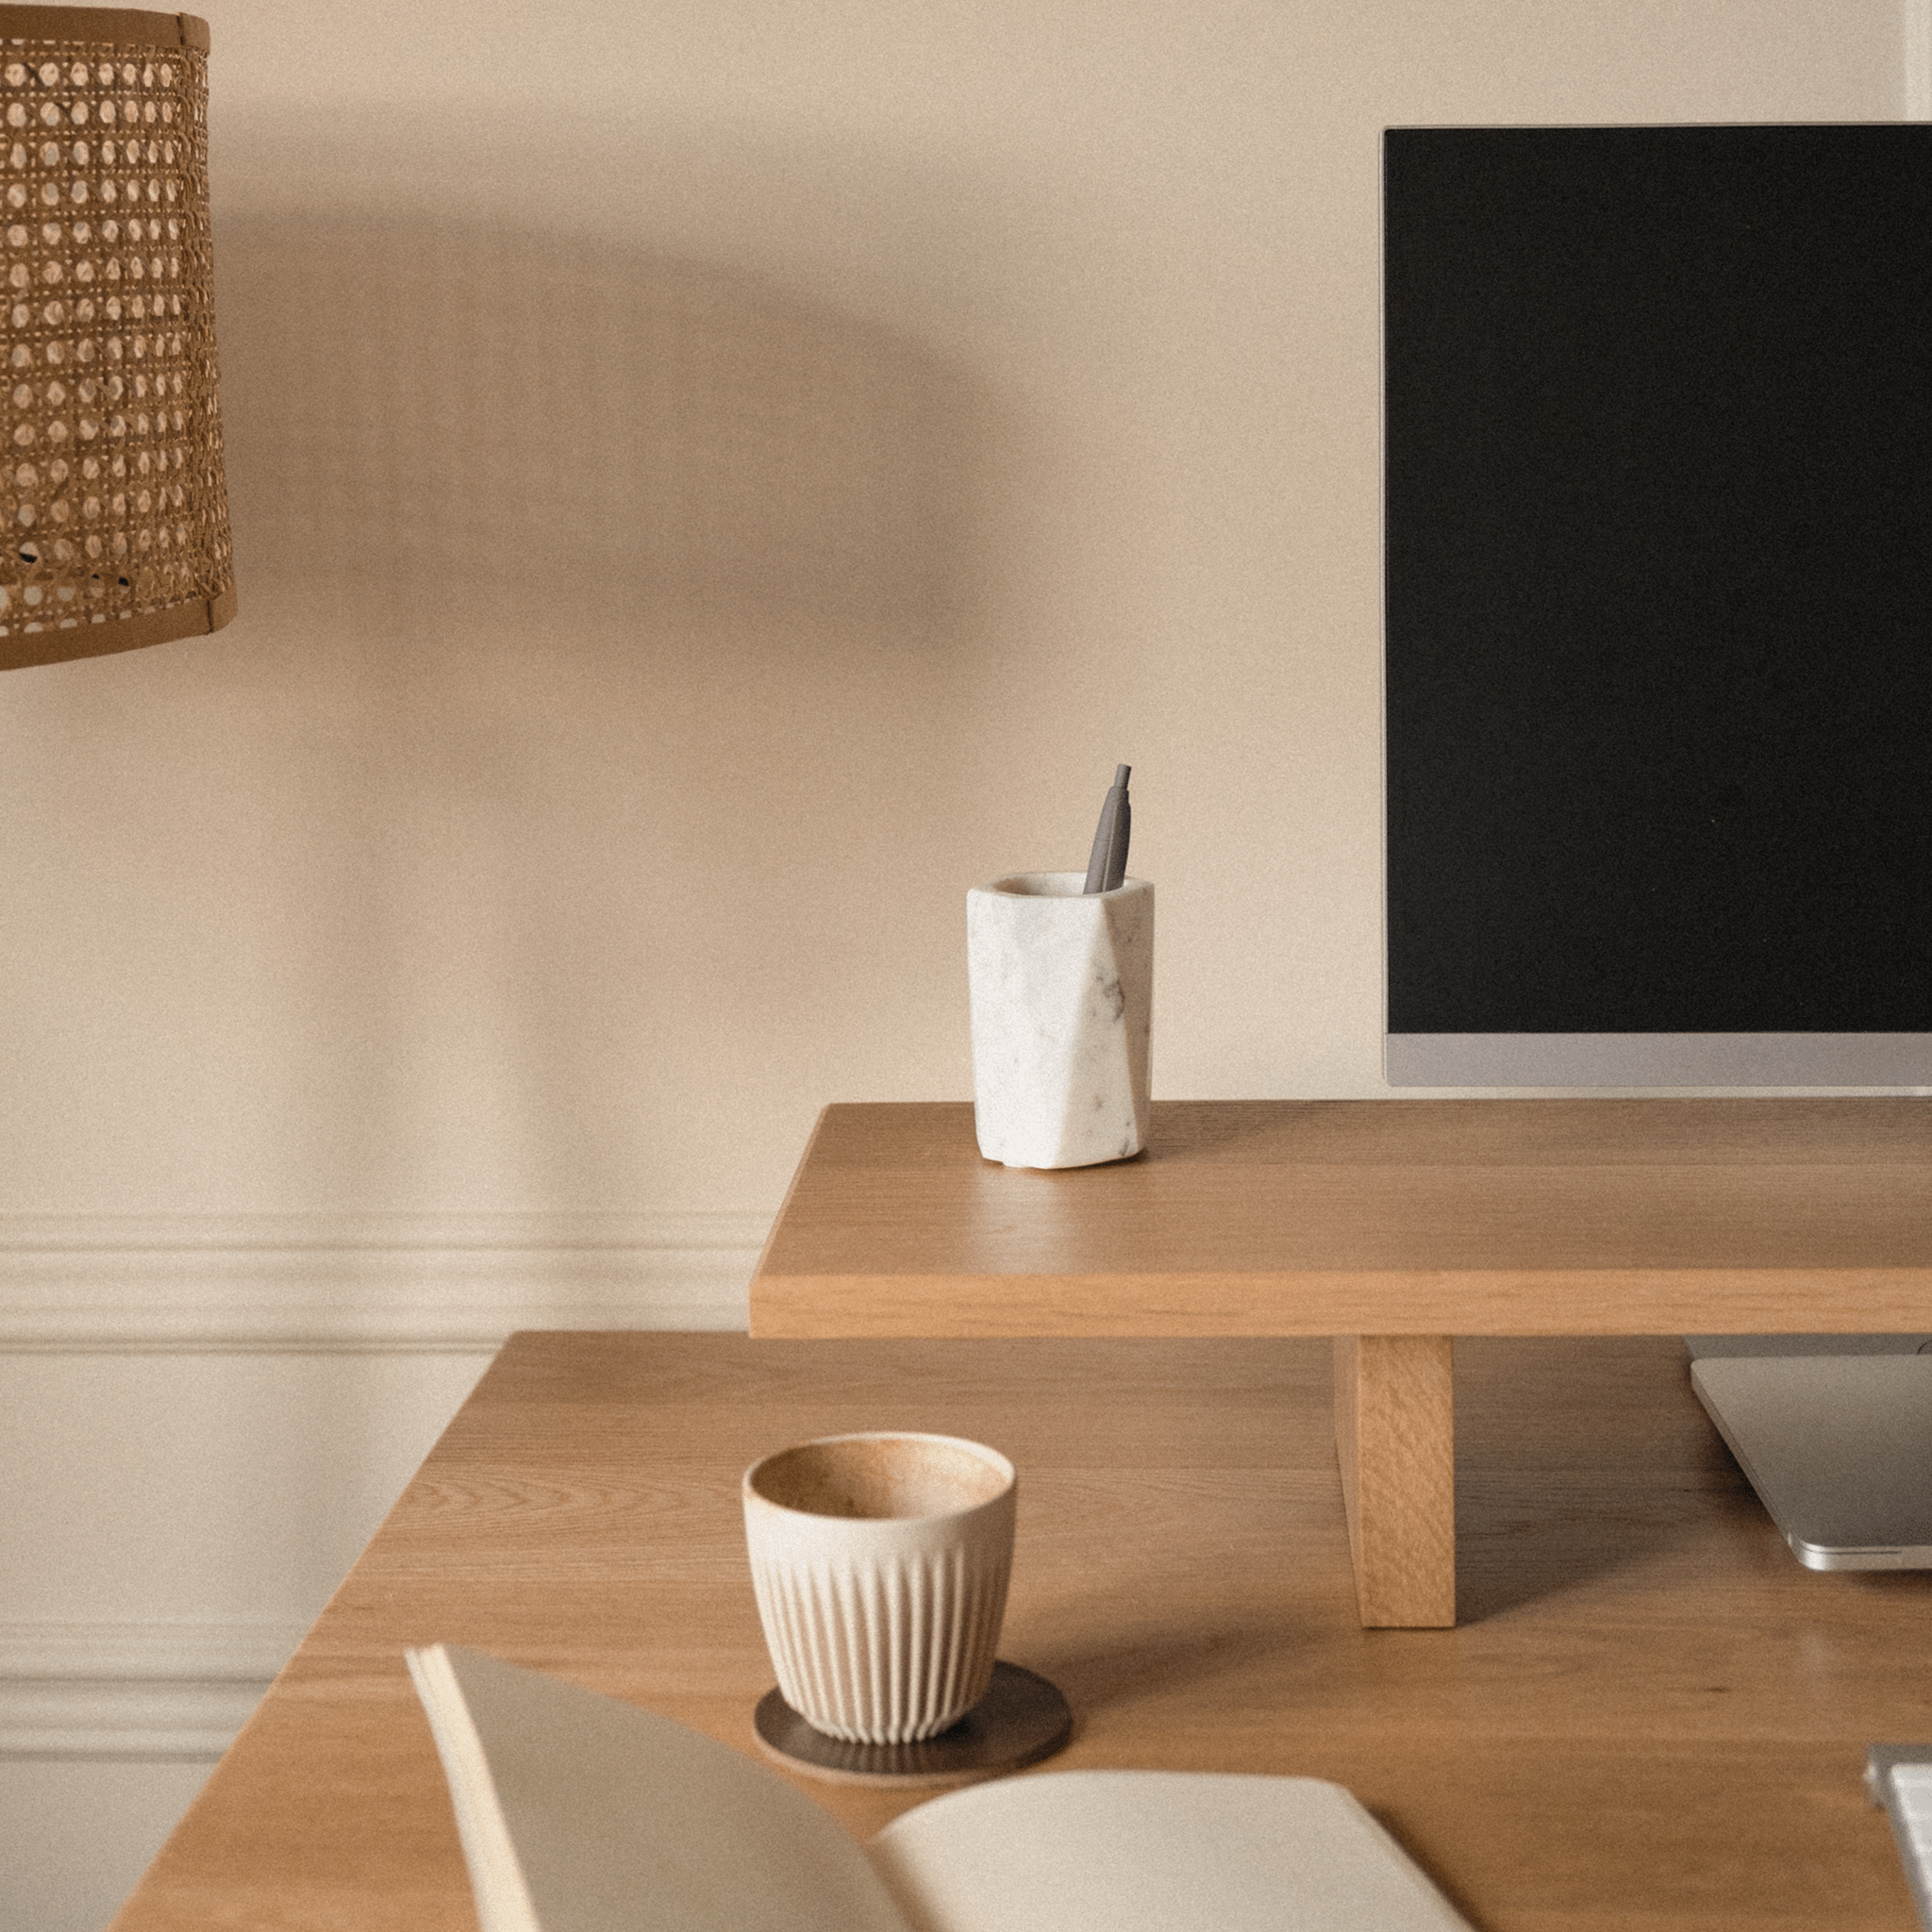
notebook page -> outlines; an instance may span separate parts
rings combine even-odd
[[[871,1843],[874,1859],[919,1932],[1470,1932],[1466,1923],[1346,1789],[1307,1778],[1146,1772],[1065,1772],[981,1785],[929,1802],[891,1822]]]
[[[541,1932],[908,1932],[903,1919],[861,1848],[835,1820],[776,1774],[730,1748],[659,1715],[469,1650],[442,1648],[487,1764],[487,1774]],[[466,1845],[465,1852],[484,1924],[492,1923],[479,1897],[496,1874]],[[445,1757],[452,1784],[471,1773]]]

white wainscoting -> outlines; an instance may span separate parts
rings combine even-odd
[[[302,1624],[19,1622],[0,1625],[0,1757],[212,1761],[225,1750],[304,1632]]]
[[[23,1932],[97,1932],[207,1769],[225,1749],[339,1577],[502,1340],[520,1327],[743,1329],[748,1281],[769,1222],[762,1213],[670,1212],[634,1215],[120,1217],[0,1217],[0,1778],[10,1836],[34,1857],[0,1862],[0,1922]]]
[[[742,1328],[746,1319],[746,1286],[769,1221],[760,1213],[692,1211],[623,1215],[0,1217],[0,1350],[492,1349],[518,1327]]]

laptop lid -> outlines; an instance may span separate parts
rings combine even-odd
[[[1801,1562],[1814,1569],[1932,1569],[1932,1354],[1704,1356],[1691,1363],[1692,1387],[1759,1497]]]

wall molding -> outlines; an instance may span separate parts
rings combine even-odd
[[[753,1211],[661,1211],[649,1213],[387,1216],[0,1216],[0,1352],[486,1352],[517,1328],[742,1329],[748,1284],[770,1218]]]
[[[743,1329],[748,1282],[770,1222],[759,1212],[661,1212],[627,1215],[556,1214],[469,1216],[0,1216],[0,1354],[490,1353],[515,1328]],[[226,1748],[303,1633],[284,1624],[38,1622],[0,1622],[0,1757],[215,1761]]]
[[[16,1622],[0,1624],[0,1758],[212,1760],[223,1754],[304,1633],[299,1625],[279,1624]]]

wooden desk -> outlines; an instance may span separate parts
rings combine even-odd
[[[1932,1328],[1932,1108],[1920,1100],[1157,1102],[1148,1151],[1132,1161],[1057,1173],[1005,1169],[979,1158],[969,1104],[831,1106],[823,1115],[751,1284],[751,1332],[758,1337],[1335,1335],[1338,1439],[1361,1620],[1372,1626],[1452,1624],[1456,1607],[1453,1351],[1454,1336],[1910,1331]]]
[[[1932,1578],[1807,1573],[1792,1560],[1690,1395],[1681,1347],[1662,1341],[1472,1341],[1458,1364],[1462,1626],[1416,1636],[1362,1630],[1347,1605],[1348,1548],[1334,1473],[1326,1345],[1301,1340],[757,1343],[728,1335],[526,1335],[511,1341],[379,1531],[117,1921],[114,1932],[454,1932],[475,1924],[442,1780],[399,1654],[406,1643],[462,1641],[651,1706],[752,1754],[752,1707],[773,1680],[757,1625],[737,1497],[740,1471],[764,1450],[812,1435],[866,1427],[931,1427],[994,1442],[1021,1468],[1020,1531],[1003,1655],[1052,1676],[1074,1705],[1077,1735],[1056,1766],[1233,1769],[1322,1775],[1344,1782],[1397,1834],[1481,1932],[1914,1932],[1915,1915],[1887,1825],[1859,1787],[1866,1745],[1932,1736]],[[914,1800],[797,1781],[860,1834]]]

